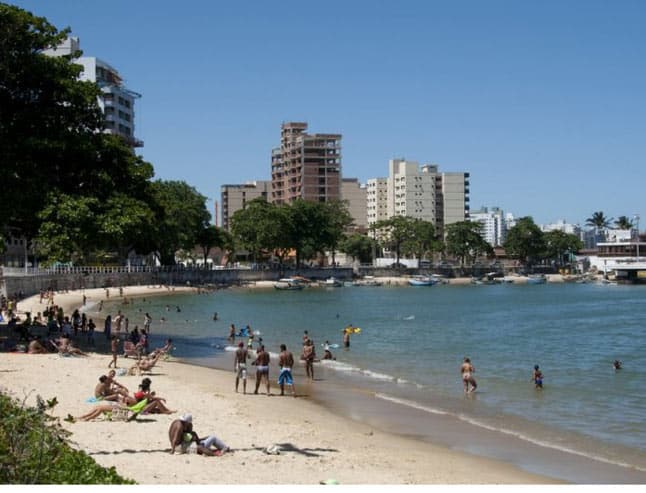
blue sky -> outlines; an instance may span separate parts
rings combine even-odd
[[[596,210],[611,216],[641,214],[646,225],[646,204],[642,191],[646,182],[646,2],[636,1],[429,1],[225,2],[215,1],[113,0],[106,2],[79,0],[25,0],[9,2],[45,17],[58,28],[71,27],[86,55],[100,57],[121,71],[129,88],[144,95],[137,103],[137,136],[146,142],[140,153],[153,164],[159,178],[185,180],[208,198],[219,200],[221,184],[269,178],[271,149],[278,145],[281,121],[308,121],[312,132],[343,133],[343,176],[366,179],[387,175],[388,160],[395,157],[440,164],[440,170],[471,172],[471,207],[498,206],[518,216],[530,215],[541,224],[561,219],[580,224]]]

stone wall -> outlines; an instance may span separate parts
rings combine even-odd
[[[323,280],[333,276],[342,280],[351,280],[353,273],[351,268],[324,269],[286,269],[282,271],[270,270],[242,270],[234,269],[216,270],[194,269],[160,270],[143,272],[81,273],[61,273],[51,274],[47,273],[21,276],[0,276],[0,292],[6,296],[21,292],[26,296],[39,293],[41,289],[46,290],[50,287],[57,291],[62,290],[86,289],[134,285],[156,285],[160,284],[173,285],[240,285],[261,280],[274,281],[280,278],[298,275],[316,280]]]

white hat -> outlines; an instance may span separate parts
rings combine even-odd
[[[192,423],[192,415],[190,414],[186,414],[182,416],[179,419],[184,422],[191,423]]]

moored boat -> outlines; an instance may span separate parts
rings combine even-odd
[[[302,290],[306,285],[301,282],[292,278],[282,278],[274,283],[274,288],[278,290]]]
[[[408,280],[409,286],[432,286],[438,283],[438,280],[428,276],[413,276]]]

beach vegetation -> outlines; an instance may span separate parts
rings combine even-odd
[[[0,484],[135,484],[134,481],[121,477],[113,467],[107,468],[101,466],[91,457],[84,452],[71,447],[69,438],[71,434],[61,426],[59,419],[52,417],[49,413],[57,404],[56,397],[45,401],[38,395],[36,407],[30,407],[0,392]]]

